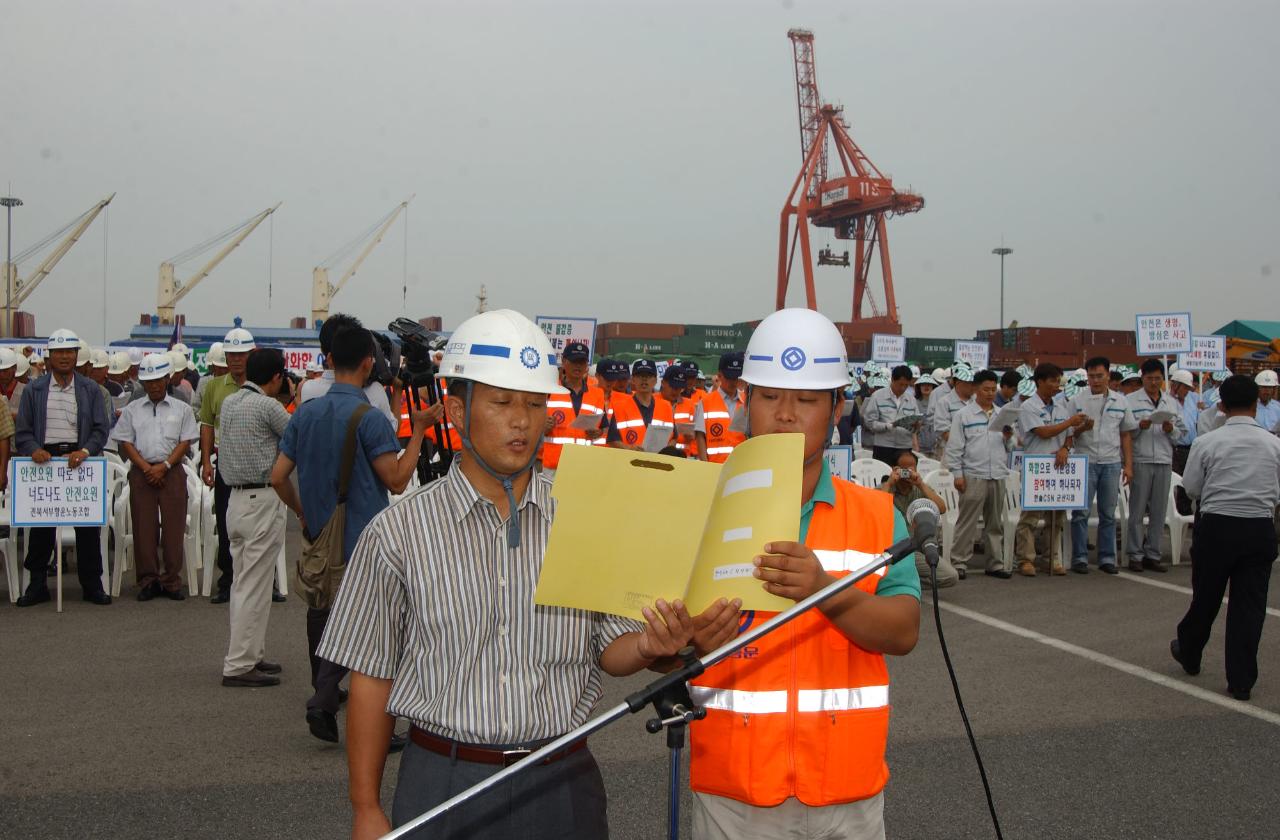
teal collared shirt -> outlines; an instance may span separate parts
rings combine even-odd
[[[919,600],[921,596],[921,583],[914,563],[908,558],[891,566],[885,576],[880,579],[876,589],[876,596],[886,596],[909,594]],[[833,481],[826,460],[822,459],[818,483],[812,497],[801,506],[800,541],[805,542],[815,506],[818,502],[834,508],[836,498]],[[903,516],[896,508],[892,508],[894,517],[893,542],[908,538],[909,532]]]

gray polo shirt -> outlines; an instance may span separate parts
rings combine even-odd
[[[1072,416],[1066,406],[1053,400],[1046,405],[1037,392],[1024,400],[1015,431],[1021,441],[1025,454],[1032,455],[1054,454],[1064,445],[1067,435],[1066,430],[1050,438],[1042,438],[1033,432],[1037,428],[1056,425]]]
[[[1183,475],[1183,487],[1191,497],[1200,499],[1200,512],[1243,518],[1272,519],[1280,499],[1280,440],[1260,427],[1251,417],[1228,417],[1222,426],[1196,439],[1192,446]]]
[[[945,453],[945,465],[957,478],[988,479],[1003,479],[1009,475],[1008,454],[1012,447],[1012,438],[1006,439],[1002,430],[989,431],[988,427],[994,412],[982,409],[975,400],[964,405],[954,414]]]
[[[1123,395],[1108,390],[1102,397],[1102,401],[1098,403],[1098,396],[1086,391],[1079,393],[1069,401],[1067,408],[1071,414],[1083,413],[1094,422],[1094,428],[1083,432],[1078,430],[1074,432],[1075,443],[1073,454],[1089,456],[1091,464],[1116,464],[1122,461],[1121,434],[1132,432],[1137,426],[1126,399]]]
[[[909,386],[900,397],[895,397],[890,387],[885,386],[873,393],[864,403],[862,415],[863,425],[870,433],[870,443],[874,446],[908,449],[913,447],[913,433],[911,429],[895,427],[893,423],[900,418],[921,413],[913,391]]]
[[[1167,434],[1160,424],[1154,424],[1147,429],[1135,428],[1132,433],[1133,439],[1133,462],[1141,464],[1172,464],[1173,441],[1187,434],[1182,415],[1182,407],[1168,392],[1162,392],[1154,403],[1143,388],[1128,396],[1127,402],[1135,423],[1139,423],[1158,411],[1172,413],[1173,432]]]

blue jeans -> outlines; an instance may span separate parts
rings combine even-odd
[[[1115,514],[1117,506],[1122,468],[1121,463],[1103,464],[1090,463],[1088,481],[1088,500],[1091,506],[1096,496],[1099,521],[1097,531],[1098,566],[1115,565],[1117,552]],[[1088,549],[1087,545],[1089,510],[1079,510],[1071,512],[1072,565],[1088,565]]]

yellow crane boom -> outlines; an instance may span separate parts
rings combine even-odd
[[[312,308],[312,321],[313,327],[328,317],[331,300],[355,274],[365,260],[382,240],[387,231],[405,209],[415,196],[411,195],[408,199],[400,203],[386,218],[369,240],[361,252],[335,286],[329,283],[329,268],[325,266],[316,267],[313,271]]]
[[[199,284],[204,279],[264,221],[277,210],[281,203],[261,212],[233,230],[234,236],[198,271],[185,281],[176,280],[175,267],[173,260],[164,262],[160,265],[157,304],[157,313],[162,324],[173,324],[176,304]]]

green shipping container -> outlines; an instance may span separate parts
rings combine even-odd
[[[675,339],[676,353],[688,355],[716,355],[727,352],[745,350],[747,340],[745,336],[740,338],[728,337],[703,337],[686,335]]]
[[[737,325],[686,325],[684,333],[684,337],[692,339],[703,339],[709,341],[732,342],[737,343],[746,341],[752,331]]]
[[[676,353],[675,339],[608,339],[605,343],[605,355],[611,356],[625,354],[635,354],[643,356],[654,355],[668,355]]]

